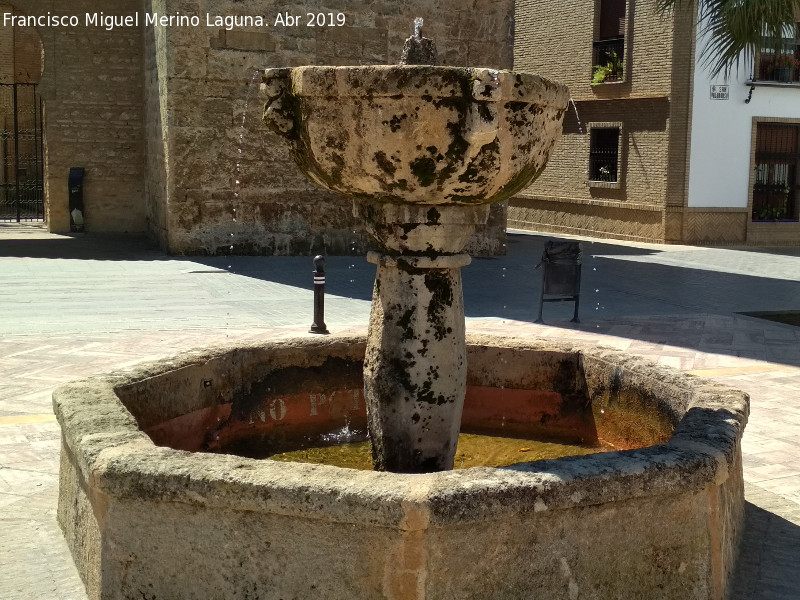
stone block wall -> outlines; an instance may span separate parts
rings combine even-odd
[[[187,27],[153,28],[145,33],[148,58],[146,67],[147,141],[146,209],[150,229],[169,252],[187,254],[254,253],[278,254],[335,253],[363,252],[366,239],[353,215],[350,201],[317,189],[308,183],[290,159],[286,145],[262,126],[256,69],[309,64],[376,64],[397,63],[404,39],[412,33],[414,16],[425,18],[425,34],[436,41],[442,64],[510,68],[512,62],[513,0],[476,0],[466,3],[456,0],[436,2],[391,0],[375,5],[355,0],[308,0],[294,5],[288,14],[301,17],[298,27],[274,26],[276,15],[287,11],[286,4],[275,1],[152,0],[152,9],[169,14],[198,15],[205,26],[206,15],[263,15],[269,27]],[[486,252],[501,252],[504,227],[503,207],[496,207],[490,224],[470,249]],[[306,12],[343,13],[347,22],[344,27],[306,27]]]
[[[166,30],[162,28],[144,28],[144,108],[145,112],[144,133],[145,154],[144,209],[148,232],[153,237],[166,246],[167,232],[167,178],[168,166],[167,140],[165,132],[167,118],[166,63]],[[161,14],[165,12],[164,0],[146,0],[144,4],[146,12],[155,12]]]

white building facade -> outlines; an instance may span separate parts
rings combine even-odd
[[[706,41],[699,31],[696,46],[691,115],[687,215],[715,215],[730,228],[730,241],[757,245],[800,244],[800,24],[785,33],[783,52],[761,49],[752,65],[742,60],[738,69],[734,68],[729,79],[711,75],[705,63],[702,50]]]

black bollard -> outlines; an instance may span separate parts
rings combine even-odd
[[[329,334],[324,319],[325,270],[324,272],[325,259],[321,254],[314,258],[313,262],[315,267],[314,276],[314,321],[309,331],[310,333],[321,334]]]

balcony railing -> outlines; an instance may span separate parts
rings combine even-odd
[[[594,151],[590,153],[590,162],[589,175],[590,181],[614,183],[618,182],[618,157],[616,152],[606,151]]]
[[[593,77],[592,82],[598,84],[622,81],[623,77],[624,37],[602,40],[593,42]]]
[[[763,53],[759,56],[757,72],[757,79],[761,81],[766,81],[784,83],[800,83],[800,58],[795,54],[785,54],[777,55],[773,53]]]

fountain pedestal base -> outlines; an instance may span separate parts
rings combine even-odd
[[[410,473],[432,472],[452,469],[456,450],[466,388],[466,355],[461,268],[471,262],[470,256],[459,253],[480,223],[486,223],[489,207],[368,204],[359,208],[369,230],[385,250],[384,254],[373,252],[367,258],[378,267],[374,288],[364,369],[365,391],[374,464],[377,470]]]
[[[368,259],[378,265],[373,297],[364,370],[369,429],[373,447],[373,461],[378,470],[412,473],[431,472],[452,469],[456,450],[466,388],[466,354],[461,274],[459,268],[471,262],[468,255],[447,256],[436,259],[405,257],[398,258],[371,253]]]

